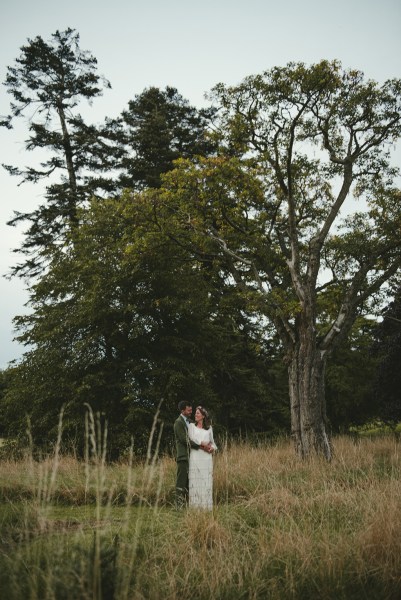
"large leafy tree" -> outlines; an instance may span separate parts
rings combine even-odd
[[[3,403],[3,413],[10,435],[25,429],[25,412],[30,413],[34,440],[43,445],[54,435],[59,409],[65,404],[65,437],[78,447],[83,441],[82,431],[84,403],[88,403],[107,417],[110,435],[109,449],[114,457],[128,447],[132,434],[137,452],[145,448],[155,409],[162,398],[161,417],[166,423],[165,444],[171,440],[169,434],[178,400],[185,399],[210,406],[219,423],[236,432],[255,429],[255,421],[262,423],[268,417],[271,432],[286,424],[287,415],[281,411],[269,385],[277,376],[268,372],[275,364],[275,349],[260,344],[257,324],[243,314],[237,298],[221,288],[213,293],[202,264],[188,261],[187,253],[161,232],[152,219],[152,206],[145,195],[126,194],[122,198],[92,203],[80,216],[81,225],[74,233],[74,243],[54,254],[49,269],[33,289],[34,312],[19,319],[20,341],[34,346],[13,370],[10,385]]]
[[[14,272],[29,275],[39,274],[46,263],[54,245],[65,239],[65,234],[78,224],[77,208],[99,189],[109,190],[113,185],[110,177],[101,175],[113,167],[116,159],[124,153],[123,149],[114,142],[110,127],[99,128],[93,125],[87,125],[77,111],[79,103],[83,100],[91,101],[102,94],[102,89],[111,85],[97,73],[97,59],[79,47],[79,34],[71,28],[63,32],[56,31],[47,42],[39,36],[21,47],[21,53],[14,65],[9,67],[5,83],[8,92],[12,95],[11,114],[0,123],[10,129],[16,118],[25,117],[29,119],[29,136],[25,144],[26,150],[45,150],[50,156],[42,162],[38,168],[30,167],[23,169],[7,165],[3,165],[11,174],[19,177],[21,181],[37,182],[43,180],[46,184],[46,202],[28,214],[16,213],[10,224],[22,221],[30,223],[21,250],[27,257],[24,263],[15,267]]]
[[[216,158],[182,162],[166,178],[164,191],[155,197],[155,204],[165,216],[165,226],[180,231],[181,241],[194,251],[201,246],[225,258],[226,271],[232,276],[226,282],[241,289],[249,307],[274,326],[282,344],[288,369],[292,435],[298,455],[305,457],[317,450],[330,459],[333,451],[326,429],[325,370],[328,354],[348,335],[357,316],[372,308],[384,283],[397,277],[401,262],[401,217],[400,192],[393,185],[395,170],[389,165],[388,147],[399,138],[401,129],[401,81],[388,81],[381,86],[372,81],[366,81],[360,71],[343,71],[337,62],[323,61],[317,65],[290,64],[247,79],[236,87],[216,86],[213,96],[220,109],[220,155]],[[354,211],[358,198],[363,205],[363,209],[342,220],[342,216]]]

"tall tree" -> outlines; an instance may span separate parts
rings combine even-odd
[[[371,309],[384,282],[397,277],[401,262],[401,212],[400,193],[393,185],[394,169],[389,165],[388,147],[399,138],[401,130],[401,80],[388,81],[381,86],[372,81],[365,81],[360,71],[342,71],[340,63],[323,61],[317,65],[290,64],[247,79],[236,87],[216,86],[213,96],[220,109],[220,155],[213,159],[181,162],[165,179],[165,189],[155,198],[155,205],[166,212],[165,226],[179,232],[183,242],[193,248],[200,244],[225,257],[227,270],[232,275],[227,284],[238,286],[253,309],[273,324],[281,340],[288,368],[292,434],[298,455],[305,457],[316,451],[331,459],[331,444],[326,430],[325,371],[328,353],[348,335],[357,315]],[[366,210],[355,214],[341,222],[342,210],[351,211],[357,198],[366,203]]]
[[[128,109],[123,111],[121,120],[116,123],[117,129],[124,138],[127,146],[127,155],[120,164],[125,173],[121,177],[121,183],[125,188],[138,189],[159,187],[161,183],[161,175],[173,168],[173,161],[179,158],[188,158],[198,155],[206,156],[214,150],[215,146],[210,137],[206,135],[208,124],[214,112],[212,109],[196,109],[172,87],[168,87],[164,90],[151,86],[128,103]]]
[[[373,354],[378,362],[376,373],[374,379],[374,389],[377,408],[377,416],[393,423],[401,422],[401,399],[400,395],[401,381],[401,287],[395,290],[393,301],[382,311],[383,320],[378,325],[375,332],[375,341],[372,345]]]
[[[80,215],[81,226],[73,233],[75,243],[54,253],[49,268],[33,289],[33,312],[18,319],[21,342],[29,344],[30,348],[19,365],[14,367],[2,408],[3,421],[13,434],[26,428],[25,412],[30,413],[34,440],[43,445],[54,435],[60,408],[65,403],[65,435],[78,445],[82,443],[83,405],[88,401],[95,410],[104,413],[109,423],[110,439],[109,449],[115,456],[129,446],[131,434],[135,439],[135,451],[145,449],[155,409],[163,398],[161,416],[165,421],[167,434],[179,399],[189,399],[192,403],[210,404],[219,423],[236,432],[254,428],[253,421],[263,415],[269,416],[269,430],[283,426],[288,416],[279,409],[270,384],[273,379],[266,366],[274,364],[275,355],[271,348],[259,342],[258,326],[242,313],[238,298],[213,293],[201,264],[192,262],[153,222],[151,204],[146,195],[125,194],[122,198],[93,202]],[[167,435],[163,438],[166,444],[171,441]]]
[[[77,111],[80,100],[90,101],[102,94],[103,87],[110,87],[109,83],[97,74],[97,60],[88,52],[79,48],[79,34],[70,28],[63,32],[57,31],[47,43],[39,36],[21,47],[21,54],[13,66],[9,67],[5,83],[8,93],[12,94],[11,114],[0,123],[10,129],[15,118],[26,116],[30,119],[29,137],[25,144],[27,150],[43,149],[51,153],[51,157],[40,164],[40,168],[29,167],[22,169],[8,165],[2,165],[13,175],[20,177],[22,182],[26,181],[37,182],[43,179],[46,183],[46,202],[30,213],[16,213],[10,224],[26,220],[30,225],[21,249],[27,256],[26,262],[14,268],[14,272],[29,276],[38,274],[47,260],[53,244],[60,242],[68,231],[77,225],[77,207],[99,188],[110,188],[110,177],[92,179],[87,175],[94,171],[107,171],[114,163],[114,159],[123,152],[110,137],[110,129],[86,125]],[[61,181],[56,181],[54,175],[61,171]]]

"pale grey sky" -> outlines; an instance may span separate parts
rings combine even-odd
[[[150,85],[161,87],[172,85],[193,104],[199,107],[204,103],[204,94],[217,83],[236,84],[246,76],[292,61],[314,63],[324,58],[341,60],[343,66],[361,69],[367,77],[382,82],[388,78],[401,77],[401,3],[397,0],[306,0],[279,2],[275,0],[168,0],[86,0],[63,2],[56,0],[22,0],[18,2],[4,1],[0,31],[0,80],[4,81],[7,67],[19,56],[19,49],[26,41],[40,35],[46,40],[57,30],[76,29],[81,35],[81,48],[91,51],[97,59],[99,71],[111,82],[112,88],[88,110],[82,110],[88,121],[99,122],[106,116],[117,116],[134,96]],[[0,169],[1,204],[0,209],[0,274],[4,275],[17,258],[10,250],[20,245],[22,230],[5,226],[14,211],[32,211],[43,199],[43,186],[17,186],[17,180]],[[24,313],[27,296],[22,282],[0,277],[0,368],[5,368],[10,360],[20,357],[23,349],[13,341],[12,317]],[[12,132],[0,128],[0,162],[22,166],[35,163],[35,155],[26,153],[22,147],[27,134],[26,124],[20,123]],[[9,98],[3,86],[0,92],[0,114],[8,114]]]

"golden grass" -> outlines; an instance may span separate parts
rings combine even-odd
[[[3,506],[0,564],[0,589],[7,589],[7,598],[41,600],[53,598],[111,598],[131,600],[158,599],[291,599],[399,599],[401,595],[401,484],[400,445],[394,437],[354,440],[344,437],[335,440],[335,458],[330,464],[317,457],[303,463],[297,460],[289,443],[282,441],[273,446],[253,447],[246,443],[228,445],[215,457],[214,474],[215,507],[212,513],[190,510],[178,513],[173,509],[175,462],[170,456],[151,460],[146,464],[123,463],[107,465],[100,458],[84,463],[70,457],[58,457],[56,474],[54,457],[37,463],[29,458],[18,462],[4,461],[0,463],[0,481]]]

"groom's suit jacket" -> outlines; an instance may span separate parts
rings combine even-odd
[[[180,415],[176,420],[174,424],[174,431],[176,446],[176,461],[189,461],[190,448],[197,449],[201,448],[199,445],[189,439],[187,426],[183,419]]]

